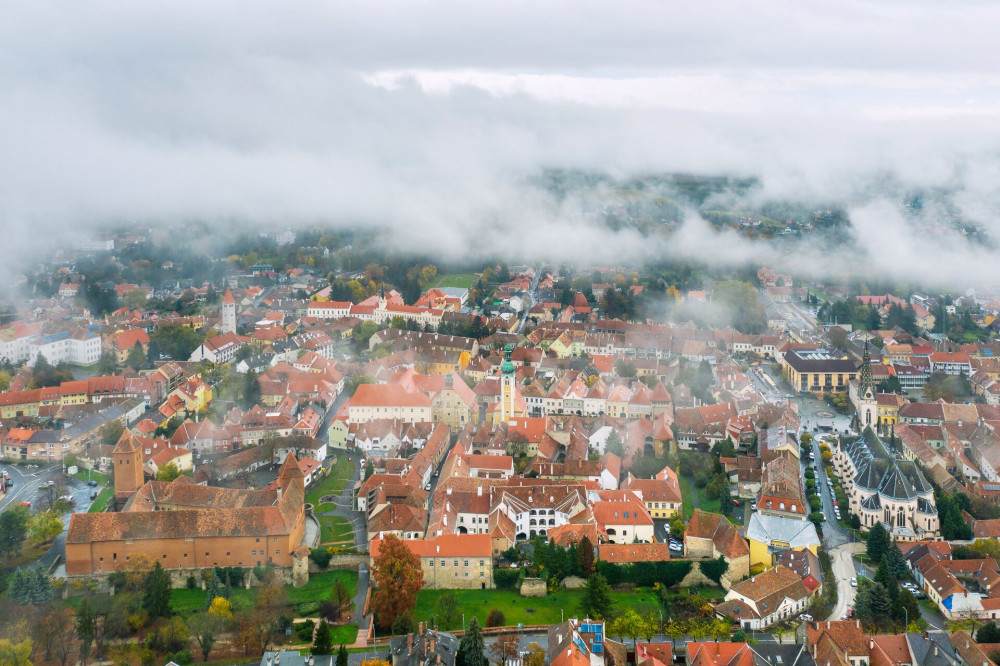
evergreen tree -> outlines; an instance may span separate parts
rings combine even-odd
[[[609,618],[612,610],[612,602],[610,596],[610,587],[605,577],[598,573],[594,573],[587,579],[580,604],[581,613],[586,617],[599,620]]]
[[[143,368],[146,361],[146,357],[143,351],[141,343],[137,341],[135,345],[129,351],[126,358],[125,365],[135,370],[139,370]]]
[[[328,655],[332,653],[332,632],[330,626],[324,619],[320,619],[319,624],[316,629],[314,639],[312,650],[312,654],[317,655]]]
[[[891,538],[888,532],[882,524],[878,522],[870,529],[866,539],[867,554],[871,562],[880,562],[883,556],[891,545]]]
[[[336,666],[348,666],[348,653],[344,644],[342,644],[338,651],[336,662]]]
[[[882,559],[876,572],[874,578],[875,582],[881,584],[889,594],[890,600],[894,606],[898,600],[899,590],[897,579],[890,569],[887,556],[883,555]]]
[[[594,566],[594,549],[593,545],[587,536],[584,536],[580,542],[577,552],[578,561],[580,572],[583,577],[588,577],[593,574]]]
[[[488,661],[485,655],[485,647],[483,637],[476,617],[473,617],[470,622],[461,640],[456,657],[456,666],[488,666]]]
[[[169,616],[170,610],[171,581],[169,576],[158,561],[146,576],[142,598],[142,607],[152,618]]]
[[[889,568],[893,575],[897,580],[903,578],[907,573],[907,566],[906,561],[898,545],[894,544],[886,551],[885,556],[888,562]]]
[[[160,358],[161,351],[159,345],[155,340],[151,340],[147,348],[146,358],[148,367],[152,367]]]

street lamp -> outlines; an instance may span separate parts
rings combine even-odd
[[[465,630],[465,615],[466,614],[462,613],[462,620],[463,634]]]

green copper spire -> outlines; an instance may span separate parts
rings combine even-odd
[[[504,352],[504,361],[500,368],[503,375],[513,375],[515,371],[515,367],[511,359],[512,345],[509,343],[505,345]]]
[[[870,387],[874,390],[871,369],[870,356],[868,343],[866,339],[863,355],[862,364],[860,371],[860,383],[859,390],[861,395],[864,396]]]

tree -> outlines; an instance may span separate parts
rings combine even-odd
[[[593,572],[594,568],[594,549],[593,545],[587,536],[583,536],[577,549],[578,565],[581,575],[588,578]]]
[[[153,367],[156,362],[160,360],[161,351],[159,345],[155,340],[151,340],[147,346],[146,358],[147,362],[147,367]]]
[[[488,666],[485,654],[485,647],[483,637],[475,615],[471,620],[460,642],[456,658],[456,666]]]
[[[29,508],[18,505],[12,507],[8,506],[0,515],[0,555],[11,555],[19,551],[27,535],[29,516]]]
[[[352,602],[352,597],[342,581],[338,579],[331,590],[330,600],[332,607],[334,617],[330,618],[335,621],[340,619]]]
[[[129,351],[126,357],[125,365],[135,370],[140,370],[145,366],[146,360],[145,352],[142,347],[141,343],[137,341],[133,347]]]
[[[628,637],[635,641],[642,632],[642,619],[634,609],[629,609],[619,615],[610,622],[608,633],[623,638]]]
[[[886,551],[884,555],[888,563],[888,567],[895,579],[901,579],[905,577],[908,571],[907,564],[905,559],[898,545],[894,543]]]
[[[975,639],[977,643],[1000,643],[1000,628],[993,622],[985,624],[979,628],[975,635]]]
[[[206,613],[200,613],[190,617],[188,621],[188,626],[201,653],[204,661],[207,662],[210,653],[216,641],[216,635],[220,626],[218,618]]]
[[[220,596],[215,596],[210,603],[207,613],[214,618],[221,621],[227,620],[232,618],[232,604],[227,598]]]
[[[76,615],[76,634],[81,643],[80,652],[83,663],[85,664],[95,637],[94,615],[91,609],[88,599],[84,598],[81,603]]]
[[[249,409],[261,403],[262,399],[262,392],[257,372],[250,370],[243,375],[241,395],[239,399],[239,403],[244,410]]]
[[[452,591],[447,591],[439,597],[437,605],[437,618],[445,628],[449,628],[453,627],[459,622],[461,614],[459,603],[456,595]],[[488,622],[486,626],[490,626]]]
[[[187,360],[202,342],[202,336],[191,328],[181,324],[171,324],[158,327],[150,337],[162,349],[164,353],[177,360]]]
[[[867,555],[872,562],[880,562],[885,553],[892,546],[890,534],[881,523],[877,522],[869,531],[866,540],[866,549]]]
[[[141,603],[143,609],[148,613],[151,618],[162,617],[168,617],[170,613],[171,580],[169,576],[163,568],[159,561],[156,561],[153,567],[146,575]]]
[[[42,569],[16,571],[12,574],[9,581],[9,593],[16,603],[23,605],[41,606],[51,600],[54,595],[51,579]]]
[[[348,666],[349,661],[346,646],[342,643],[338,651],[336,662],[336,666]]]
[[[65,666],[72,649],[73,641],[76,636],[76,626],[72,609],[67,607],[53,611],[49,627],[53,634],[53,646],[56,656],[60,662],[61,666]]]
[[[118,442],[125,430],[124,426],[119,420],[115,419],[104,424],[98,429],[98,433],[101,443],[113,446]]]
[[[398,615],[411,613],[415,606],[417,594],[424,584],[420,558],[401,540],[391,535],[379,542],[379,554],[373,559],[373,574],[376,586],[371,605],[378,618],[380,626],[384,629],[390,628]]]
[[[314,635],[312,654],[317,655],[327,655],[332,654],[332,631],[329,624],[325,620],[320,619]]]
[[[883,556],[874,576],[875,582],[880,584],[885,588],[889,595],[890,600],[894,606],[898,598],[899,592],[898,583],[895,576],[890,569],[886,555]]]
[[[181,476],[181,472],[175,463],[169,462],[158,468],[156,475],[156,480],[158,481],[169,482],[174,480]]]
[[[680,540],[683,540],[686,526],[682,517],[680,514],[675,514],[670,520],[669,524],[670,528],[670,535]]]
[[[610,588],[605,577],[598,573],[594,573],[587,579],[580,604],[581,613],[586,617],[598,620],[608,618],[612,610],[612,603],[610,595]]]
[[[7,666],[32,666],[31,658],[32,648],[32,640],[26,639],[18,643],[14,643],[6,638],[0,638],[0,664]]]
[[[504,666],[518,657],[519,653],[519,640],[517,635],[513,633],[502,633],[496,637],[496,639],[489,647],[490,654],[498,666]]]
[[[486,624],[486,628],[505,626],[506,623],[504,613],[500,610],[495,608],[491,609],[487,617]]]
[[[546,662],[546,654],[544,649],[537,642],[531,642],[528,646],[527,650],[528,654],[526,659],[525,666],[545,666]]]
[[[616,429],[612,429],[607,439],[605,446],[605,453],[612,453],[620,457],[624,457],[623,443]]]
[[[363,480],[368,480],[374,473],[374,468],[373,464],[369,458],[366,464],[364,471],[364,476]]]

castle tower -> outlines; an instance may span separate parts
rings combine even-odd
[[[504,349],[504,361],[501,366],[501,401],[499,415],[499,423],[508,423],[515,415],[515,367],[511,359],[512,347],[508,342]]]
[[[134,441],[132,433],[126,430],[119,439],[112,453],[114,469],[115,496],[116,501],[128,499],[132,495],[144,484],[142,453],[140,448]]]
[[[235,300],[228,286],[222,300],[222,333],[236,333],[236,305]]]
[[[862,432],[867,426],[877,430],[877,398],[872,378],[870,356],[868,343],[866,342],[860,371],[858,407],[859,430]]]

